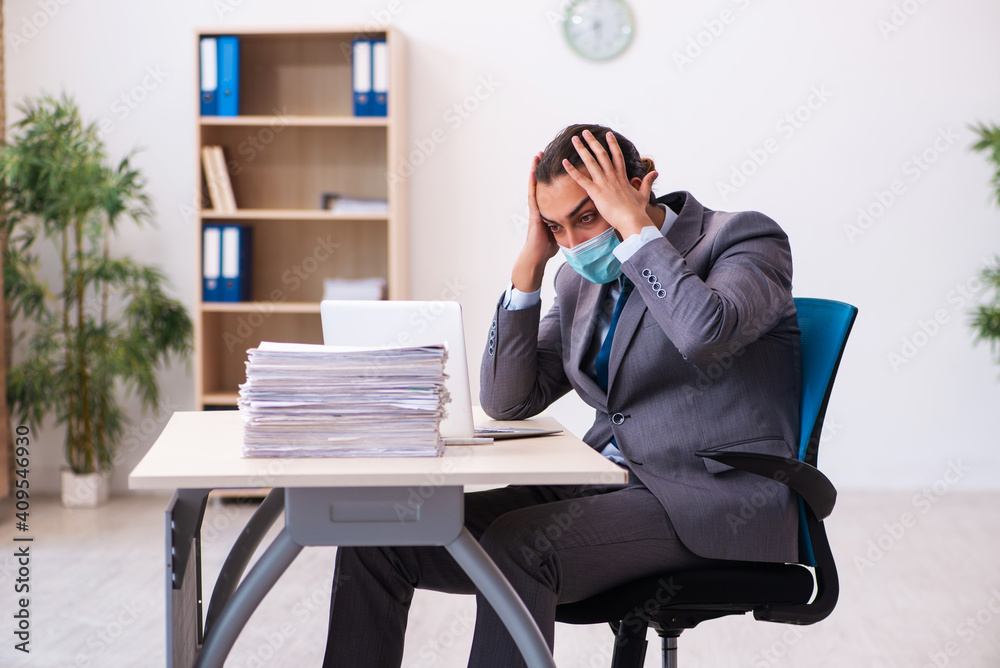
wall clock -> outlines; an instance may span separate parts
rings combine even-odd
[[[624,0],[575,0],[569,6],[564,24],[564,34],[567,41],[576,53],[589,60],[600,61],[611,59],[621,53],[630,43],[634,30],[634,20],[631,10]]]

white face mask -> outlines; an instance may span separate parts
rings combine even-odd
[[[560,246],[568,264],[579,274],[588,281],[599,284],[607,283],[617,279],[621,273],[621,264],[612,252],[620,243],[613,227],[600,234],[586,241],[571,248]]]

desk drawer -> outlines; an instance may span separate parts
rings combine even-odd
[[[463,490],[461,486],[425,486],[420,487],[286,488],[286,526],[292,540],[301,545],[445,545],[453,541],[461,531],[464,517]]]

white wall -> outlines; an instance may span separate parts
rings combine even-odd
[[[639,26],[634,43],[622,57],[608,64],[588,64],[569,52],[558,26],[560,3],[513,0],[501,4],[432,0],[321,2],[313,0],[178,0],[169,3],[63,0],[7,0],[7,104],[44,91],[71,91],[89,119],[109,118],[116,127],[106,138],[112,157],[137,147],[158,211],[158,229],[123,233],[119,249],[165,266],[178,296],[191,306],[197,287],[191,229],[178,210],[190,201],[195,180],[195,70],[193,32],[196,27],[368,24],[393,23],[409,37],[411,159],[419,164],[411,177],[412,297],[430,300],[457,293],[465,308],[470,350],[482,350],[493,302],[505,285],[523,234],[526,174],[530,158],[566,123],[598,121],[613,125],[655,159],[661,174],[655,192],[688,189],[711,209],[761,209],[781,223],[791,236],[796,268],[795,293],[847,300],[861,309],[831,406],[822,464],[840,487],[927,488],[958,462],[960,488],[1000,488],[998,371],[985,347],[973,345],[967,313],[972,302],[986,296],[976,278],[984,260],[1000,249],[1000,210],[990,201],[990,169],[983,156],[970,151],[969,121],[1000,120],[1000,92],[995,83],[1000,5],[986,0],[848,0],[838,3],[742,0],[685,3],[630,0]],[[115,475],[117,488],[173,410],[193,408],[191,371],[176,367],[163,374],[164,409],[140,424]],[[41,433],[33,464],[37,484],[54,490],[61,446],[58,432]],[[576,431],[585,429],[591,410],[565,399],[555,410]],[[878,209],[895,183],[898,195],[864,227],[858,226],[859,208]],[[150,88],[126,117],[119,99],[145,82]],[[457,123],[449,112],[455,104],[476,108]],[[436,144],[429,138],[440,127],[446,140]],[[926,154],[926,170],[912,161]]]

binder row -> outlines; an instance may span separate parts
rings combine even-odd
[[[252,228],[248,226],[230,225],[204,225],[203,230],[202,257],[203,273],[203,302],[238,302],[250,300],[251,277],[250,273]]]
[[[387,116],[387,100],[389,77],[388,44],[384,39],[354,39],[352,51],[352,78],[354,103],[353,107],[355,116]]]
[[[200,38],[200,107],[202,116],[239,116],[239,39],[234,36],[214,36]]]
[[[200,108],[202,116],[239,116],[239,38],[235,36],[207,36],[200,39]],[[355,116],[386,116],[389,79],[388,45],[385,39],[359,39],[353,40],[352,55],[353,110]]]

